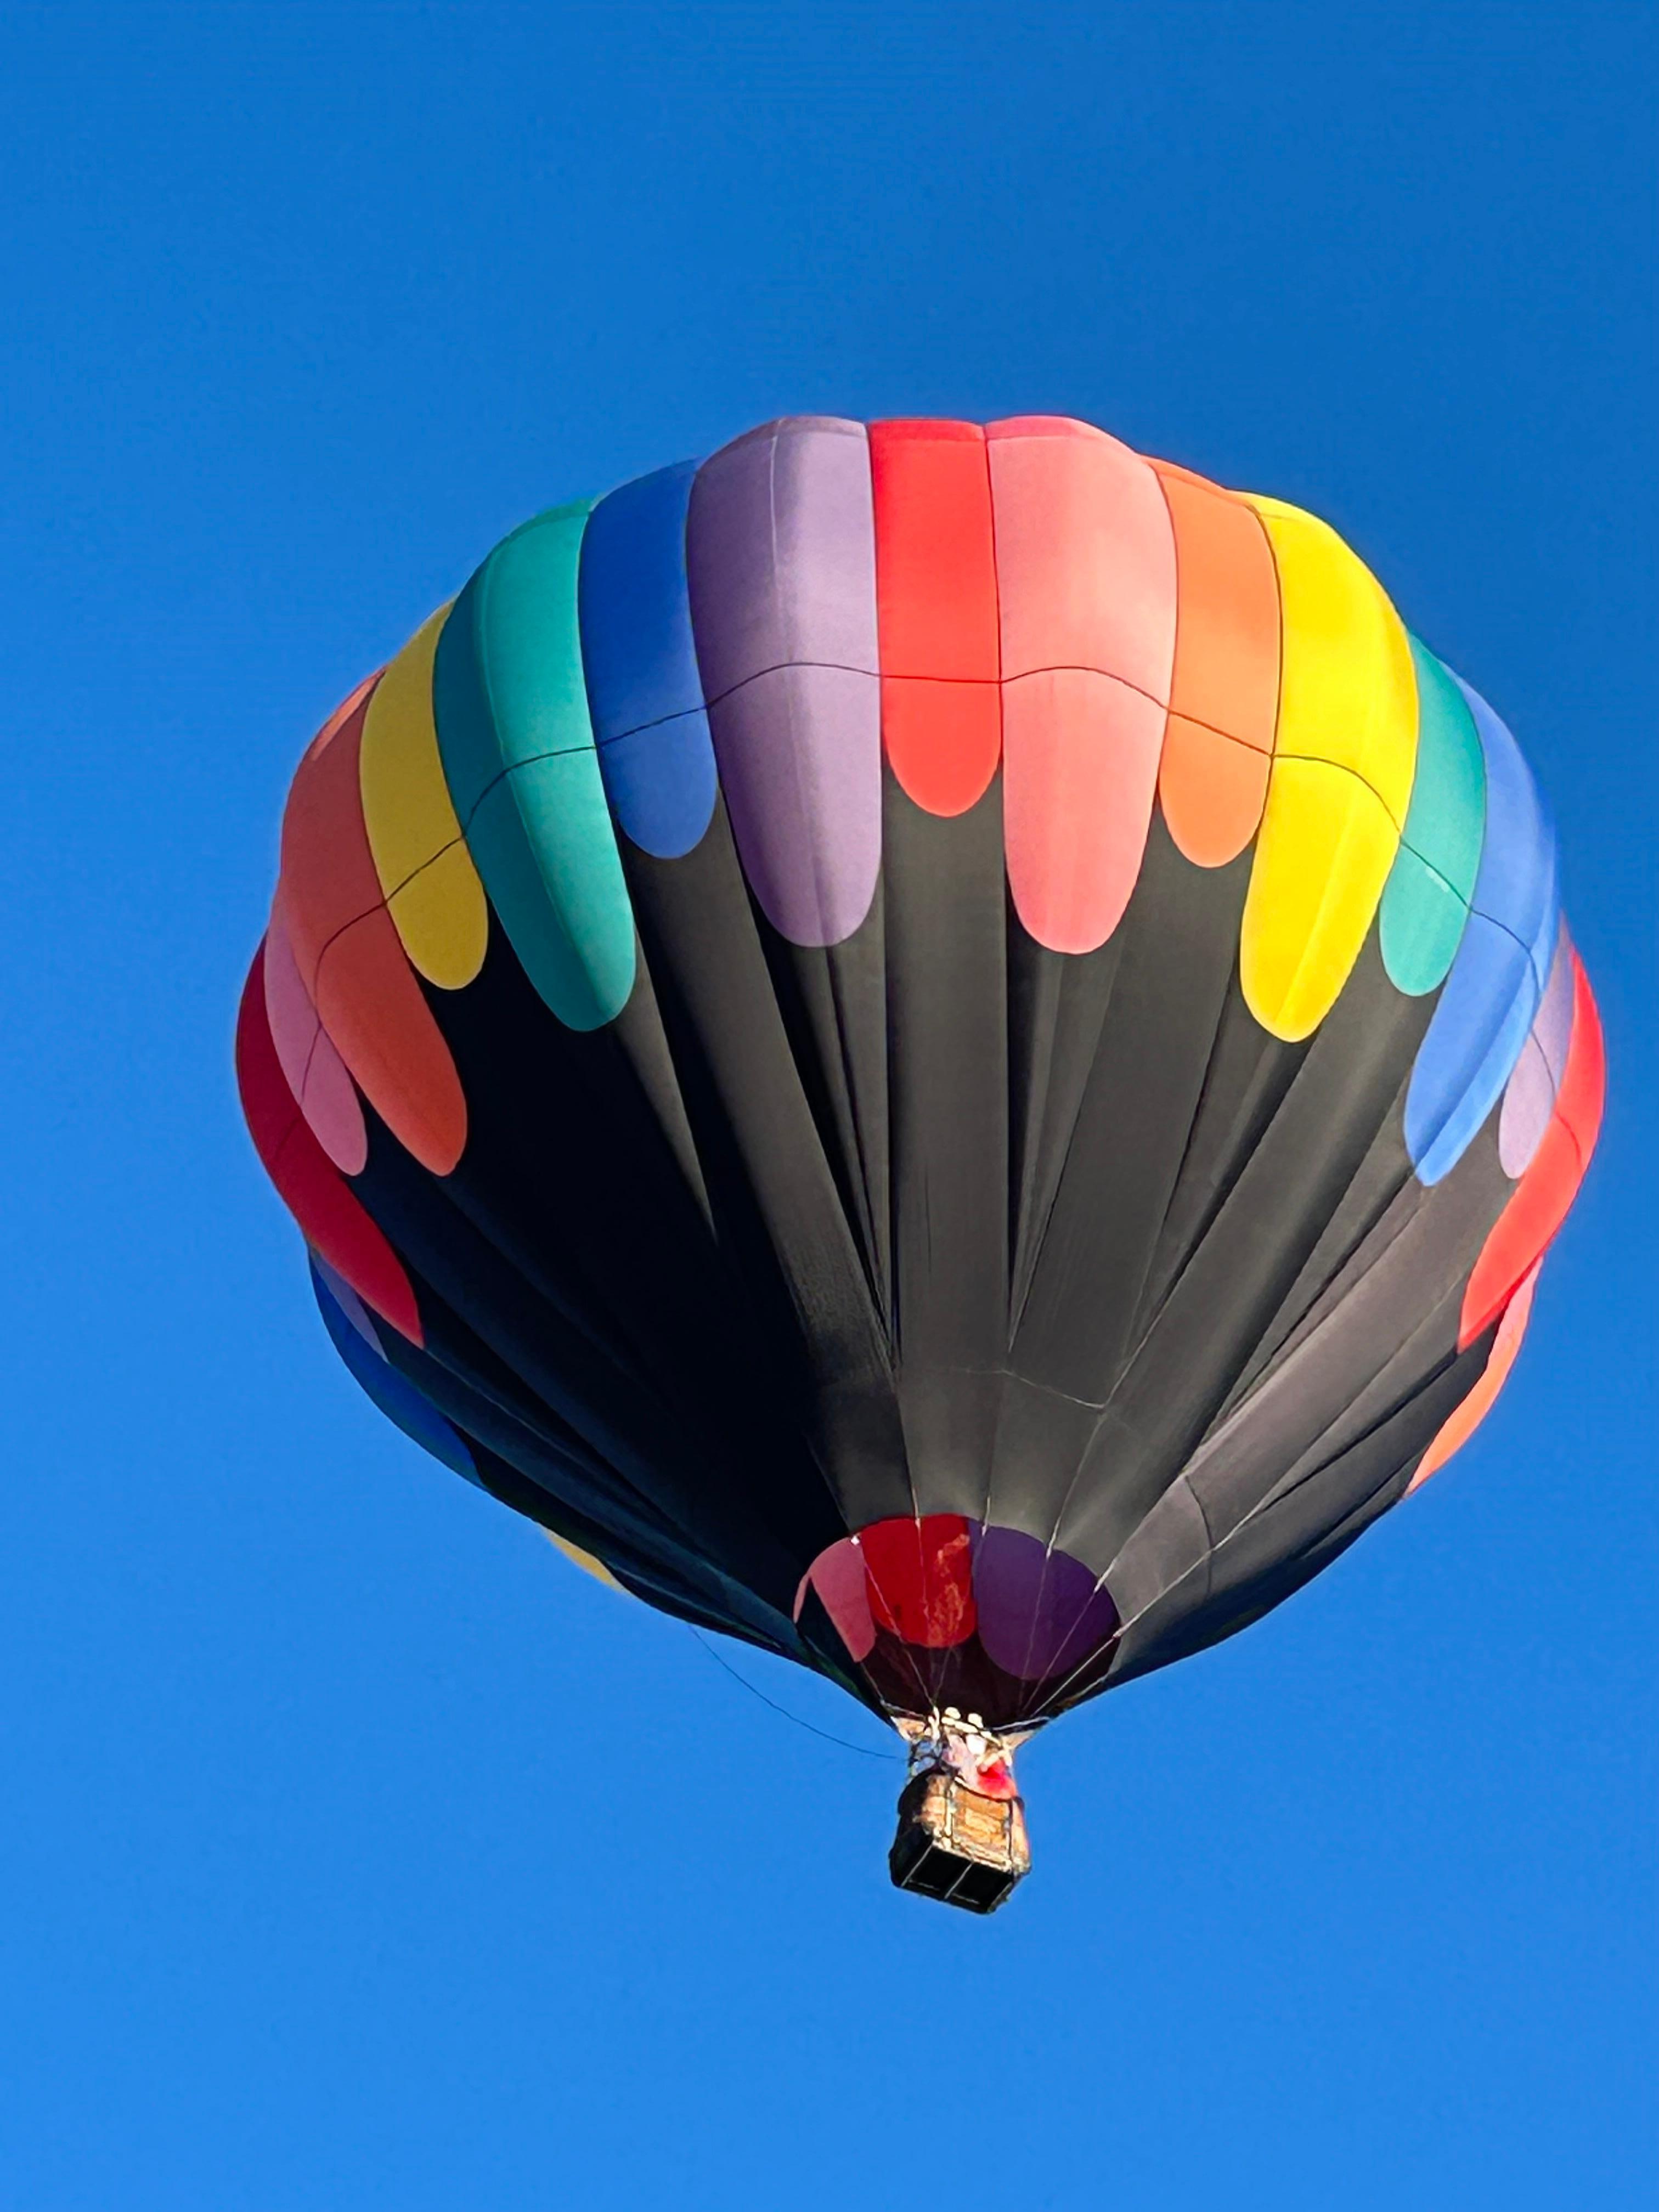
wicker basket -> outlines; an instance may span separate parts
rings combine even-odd
[[[913,1776],[898,1799],[898,1829],[889,1856],[894,1885],[982,1914],[996,1911],[1030,1869],[1030,1856],[1022,1800],[990,1798],[971,1789],[946,1768],[928,1768]]]

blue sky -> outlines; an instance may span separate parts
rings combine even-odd
[[[1651,1260],[1655,1218],[1653,15],[1640,6],[789,7],[19,7],[7,19],[0,441],[11,804],[1,890],[9,1452],[0,1596],[0,2198],[28,2212],[330,2208],[904,2206],[944,2191],[1035,2206],[1626,2207],[1651,2185],[1655,1861]],[[1568,908],[1607,1018],[1613,1086],[1604,1144],[1502,1404],[1467,1454],[1291,1606],[1218,1651],[1089,1707],[1026,1755],[1038,1872],[1007,1913],[983,1924],[893,1894],[882,1864],[898,1769],[816,1742],[744,1693],[679,1627],[589,1586],[532,1534],[380,1425],[329,1352],[305,1291],[301,1251],[240,1132],[228,1066],[234,999],[270,892],[285,782],[318,720],[521,517],[793,410],[856,414],[1075,411],[1152,450],[1326,513],[1376,568],[1414,629],[1494,700],[1537,765],[1561,830]],[[878,1732],[825,1686],[745,1656],[768,1695],[878,1751]]]

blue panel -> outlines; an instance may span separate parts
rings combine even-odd
[[[691,623],[685,553],[686,516],[696,463],[685,463],[623,485],[599,503],[589,519],[582,548],[579,588],[581,649],[591,716],[609,801],[620,827],[634,842],[658,858],[678,857],[700,842],[713,813],[718,783]]]
[[[408,1380],[373,1351],[341,1308],[313,1265],[312,1274],[313,1286],[325,1325],[345,1366],[377,1408],[410,1438],[451,1469],[476,1484],[479,1481],[472,1456],[459,1432],[434,1410]]]
[[[1405,1138],[1420,1181],[1431,1185],[1449,1172],[1497,1104],[1525,1042],[1544,988],[1559,922],[1554,839],[1530,774],[1510,732],[1486,702],[1458,678],[1480,738],[1487,781],[1485,834],[1471,918],[1413,1066],[1406,1108]]]

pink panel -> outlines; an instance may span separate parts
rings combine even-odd
[[[348,1176],[359,1175],[368,1161],[368,1137],[362,1111],[352,1079],[321,1025],[298,968],[282,915],[280,896],[267,933],[264,968],[265,1006],[273,1041],[284,1074],[309,1127],[332,1163]]]
[[[1140,868],[1161,757],[1174,659],[1176,594],[1176,546],[1168,505],[1152,465],[1107,434],[1066,419],[1035,417],[990,425],[987,435],[993,495],[1004,692],[1005,833],[1010,886],[1023,924],[1039,942],[1056,951],[1084,952],[1105,941],[1121,918]]]
[[[1175,655],[1176,567],[1173,526],[1157,472],[1145,459],[1100,430],[1062,418],[1035,417],[991,424],[986,432],[993,495],[1004,683],[1055,666],[1085,668],[1111,675],[1167,706]]]
[[[346,1321],[375,1356],[385,1358],[385,1352],[370,1320],[368,1309],[350,1284],[319,1254],[312,1253],[312,1263]]]
[[[1574,994],[1571,942],[1563,922],[1547,986],[1531,1030],[1505,1089],[1499,1122],[1499,1158],[1504,1174],[1517,1181],[1529,1165],[1547,1132],[1565,1066],[1571,1034]]]
[[[807,1582],[815,1589],[850,1656],[857,1662],[866,1658],[875,1645],[877,1632],[871,1612],[863,1552],[854,1540],[845,1538],[837,1541],[817,1557],[804,1582],[795,1611],[798,1619]]]
[[[1076,670],[1059,670],[1027,678],[1004,689],[1005,845],[1009,884],[1021,922],[1036,942],[1056,951],[1091,951],[1110,937],[1127,902],[1142,863],[1167,716],[1164,708],[1103,677]]]

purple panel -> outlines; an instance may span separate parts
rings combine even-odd
[[[386,1356],[366,1308],[356,1291],[319,1255],[313,1251],[310,1255],[312,1267],[320,1278],[344,1317],[377,1356],[384,1359]]]
[[[1517,1181],[1530,1163],[1547,1127],[1565,1064],[1572,1024],[1573,986],[1570,941],[1564,924],[1560,929],[1548,984],[1530,1032],[1504,1092],[1499,1122],[1498,1144],[1500,1164],[1505,1175]]]
[[[1005,1672],[1030,1681],[1049,1680],[1071,1671],[1115,1636],[1120,1623],[1115,1604],[1091,1571],[1066,1553],[1048,1550],[1039,1539],[1010,1528],[991,1527],[983,1529],[975,1550],[974,1577],[980,1641],[991,1660]]]
[[[879,678],[877,640],[872,495],[867,435],[863,425],[830,418],[788,417],[732,442],[702,465],[692,486],[686,557],[693,625],[720,776],[744,872],[764,912],[781,933],[798,945],[830,945],[848,937],[870,908],[879,866],[881,805]]]
[[[1575,994],[1571,943],[1565,922],[1560,927],[1545,994],[1534,1025],[1534,1033],[1550,1069],[1553,1087],[1559,1090],[1565,1071],[1572,1030]]]

